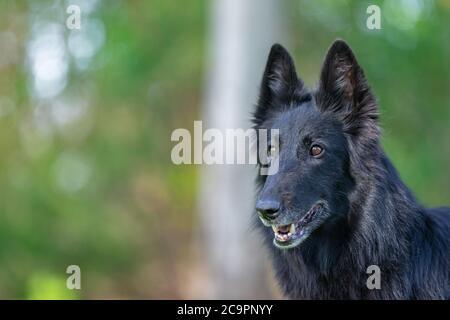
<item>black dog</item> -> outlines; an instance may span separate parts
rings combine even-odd
[[[379,145],[378,107],[363,72],[346,42],[338,40],[331,47],[324,61],[318,89],[308,90],[297,76],[293,62],[288,52],[281,45],[274,45],[271,50],[263,77],[260,96],[254,118],[255,129],[279,129],[279,143],[268,147],[269,157],[277,157],[279,168],[277,174],[259,177],[260,190],[256,206],[259,216],[265,226],[263,234],[271,248],[276,275],[281,288],[287,297],[299,299],[450,299],[450,208],[424,209],[415,199],[413,195],[400,179],[395,169]],[[367,268],[374,264],[381,270],[380,288],[369,288]]]

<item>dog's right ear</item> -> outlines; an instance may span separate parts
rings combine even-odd
[[[366,137],[371,136],[375,138],[378,134],[378,109],[375,97],[372,92],[362,69],[359,65],[353,52],[347,43],[342,40],[336,40],[330,48],[326,56],[322,69],[316,102],[320,110],[332,112],[336,114],[342,119],[345,131],[353,136],[361,135]]]
[[[274,108],[280,107],[283,105],[291,105],[292,102],[300,98],[303,88],[303,83],[297,76],[294,63],[288,51],[282,46],[278,44],[274,44],[271,48],[261,84],[260,94],[254,121],[256,125],[260,124],[263,122],[268,111]]]

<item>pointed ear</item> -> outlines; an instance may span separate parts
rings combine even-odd
[[[301,99],[303,92],[303,83],[297,76],[294,63],[289,53],[285,48],[278,44],[274,44],[271,48],[261,84],[260,93],[257,109],[255,113],[255,123],[258,124],[264,121],[265,115],[270,109],[280,107],[283,105],[291,105],[293,101]]]
[[[337,40],[331,46],[326,56],[322,69],[317,98],[317,106],[323,111],[330,111],[336,113],[343,121],[345,130],[349,133],[355,135],[359,134],[365,128],[370,129],[377,132],[378,109],[375,98],[372,93],[362,70],[349,46],[343,40]]]

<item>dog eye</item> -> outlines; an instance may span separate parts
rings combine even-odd
[[[315,157],[320,156],[323,152],[323,148],[317,145],[313,145],[310,150],[310,152],[311,156]]]

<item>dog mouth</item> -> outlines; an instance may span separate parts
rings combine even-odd
[[[320,214],[324,211],[323,208],[323,204],[319,203],[311,208],[299,221],[288,224],[278,225],[271,225],[272,229],[274,233],[274,238],[273,242],[275,246],[281,249],[287,249],[291,248],[296,247],[309,237],[310,234],[318,227],[319,227],[323,219],[318,219]]]

